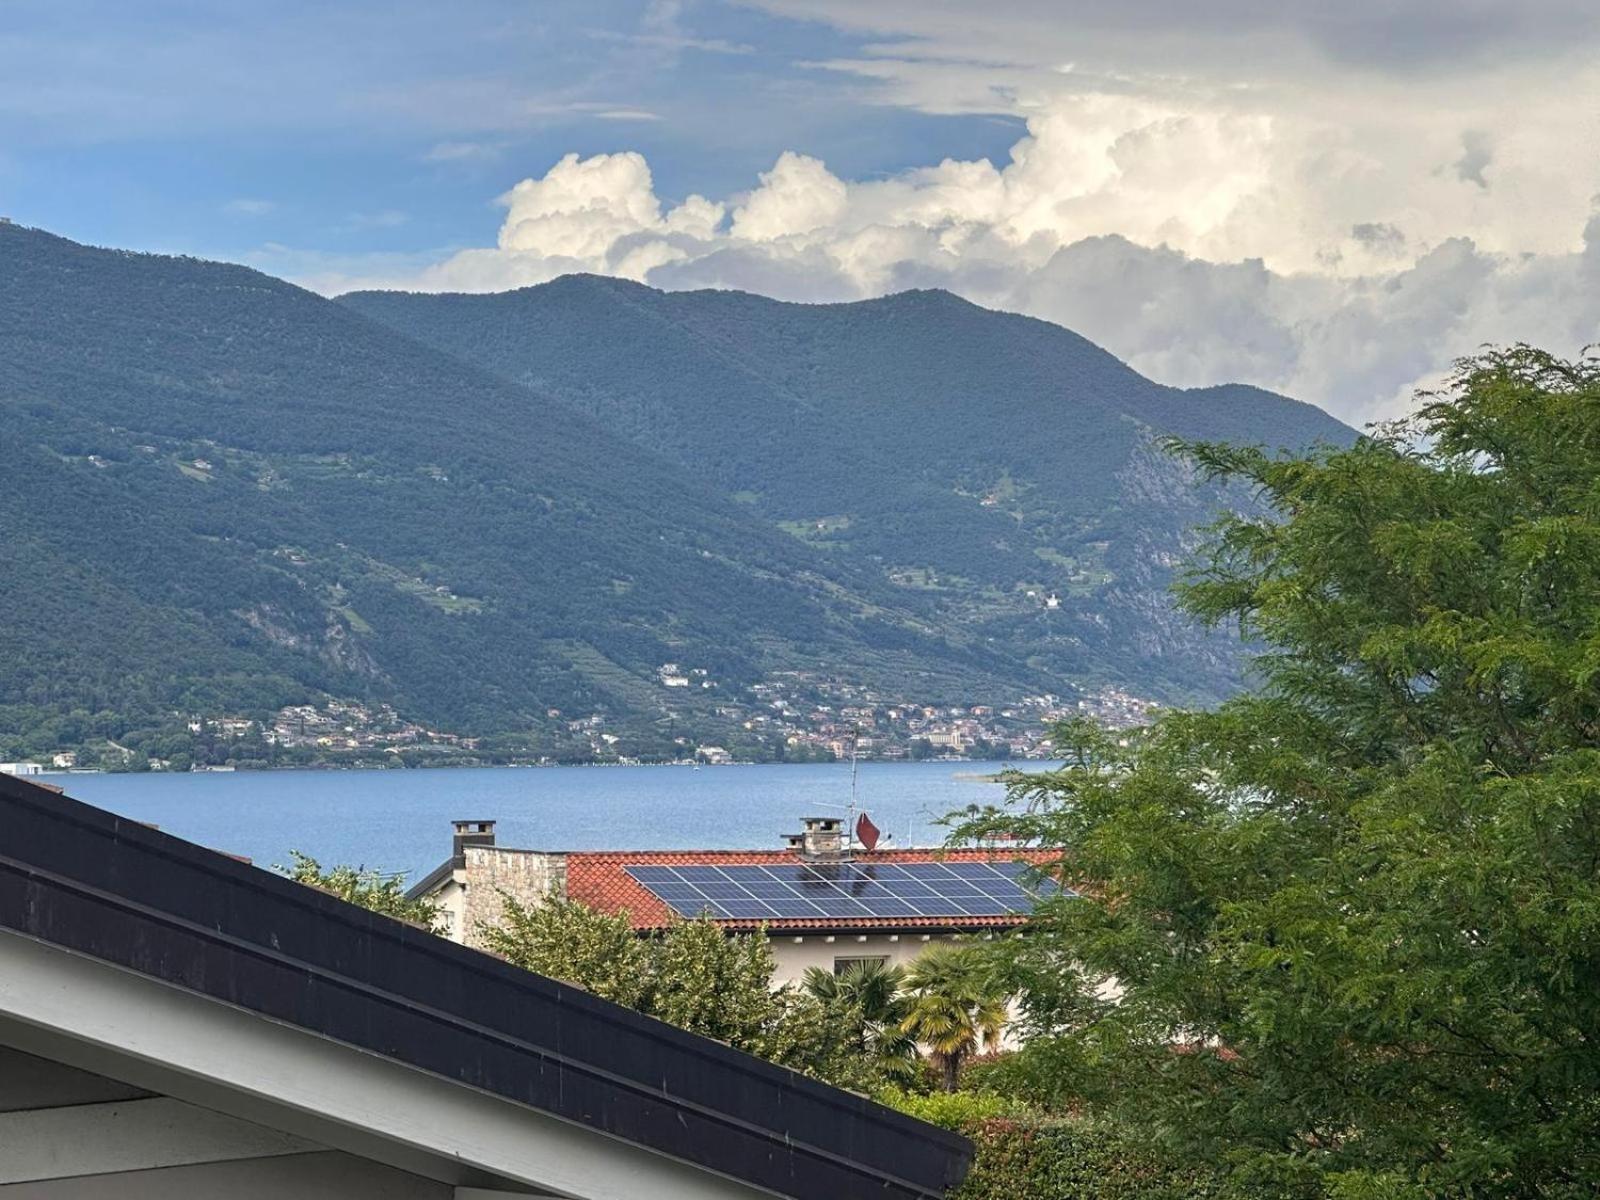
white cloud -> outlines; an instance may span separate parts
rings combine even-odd
[[[866,81],[873,101],[932,112],[1001,113],[1025,119],[1026,133],[1003,160],[949,160],[862,182],[839,178],[819,158],[788,150],[742,195],[664,203],[641,154],[570,155],[509,191],[497,247],[463,251],[417,274],[373,281],[422,289],[499,290],[579,270],[620,275],[668,288],[737,287],[798,301],[849,300],[913,286],[945,286],[981,304],[1029,313],[1075,328],[1161,381],[1188,386],[1236,379],[1286,391],[1356,421],[1393,414],[1411,393],[1483,341],[1533,340],[1567,353],[1600,336],[1600,253],[1591,216],[1600,186],[1600,162],[1572,152],[1588,143],[1600,69],[1556,42],[1486,60],[1478,34],[1498,19],[1491,5],[1460,27],[1462,71],[1446,58],[1408,72],[1384,67],[1376,40],[1359,69],[1346,62],[1373,31],[1325,20],[1321,6],[1289,4],[1278,23],[1252,24],[1222,0],[1204,30],[1176,24],[1157,36],[1105,9],[1079,25],[1049,20],[1050,5],[966,6],[933,2],[853,6],[830,0],[770,0],[768,6],[895,38],[825,67]],[[1383,36],[1402,40],[1416,33],[1401,22]],[[1157,69],[1182,60],[1188,74]]]
[[[735,239],[771,242],[837,226],[846,213],[849,189],[817,159],[786,151],[769,171],[762,173],[760,186],[749,194],[733,214],[732,235]]]
[[[667,209],[655,194],[650,168],[643,156],[633,151],[582,158],[573,153],[562,158],[543,177],[524,179],[499,198],[507,211],[495,249],[467,249],[408,278],[377,277],[364,281],[370,286],[407,286],[430,290],[488,291],[543,282],[563,274],[585,271],[645,280],[657,268],[682,258],[715,238],[725,215],[724,207],[695,195]]]
[[[423,161],[434,163],[479,163],[497,160],[505,150],[501,143],[464,140],[439,141],[421,156]]]

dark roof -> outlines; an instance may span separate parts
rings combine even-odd
[[[413,900],[425,897],[451,878],[454,871],[465,868],[465,855],[461,854],[448,859],[422,877],[404,892],[406,899]]]
[[[796,1200],[872,1197],[879,1200],[941,1196],[963,1176],[973,1150],[965,1139],[833,1088],[267,872],[13,777],[0,776],[0,926],[444,1077]]]

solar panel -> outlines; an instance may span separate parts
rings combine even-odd
[[[677,878],[677,868],[665,867],[640,866],[628,868],[630,874],[638,881],[642,883],[655,882],[674,882]]]
[[[773,915],[769,907],[757,901],[751,900],[732,900],[721,905],[721,912],[731,918],[758,919]]]
[[[766,902],[776,916],[787,918],[816,918],[826,915],[823,909],[810,901],[800,897],[796,896],[787,898],[776,898]]]
[[[679,878],[689,882],[696,882],[717,880],[721,878],[721,868],[706,866],[684,866],[686,867],[671,868]],[[630,872],[634,869],[629,867]]]
[[[685,883],[661,883],[649,885],[649,889],[661,899],[669,901],[678,900],[692,900],[700,897],[700,893],[693,885]]]
[[[722,919],[996,917],[1029,912],[1037,898],[1062,891],[1053,881],[1033,878],[1025,864],[1000,862],[898,863],[843,862],[799,864],[662,867],[638,866],[625,868],[630,876],[681,916],[694,917],[704,913]]]

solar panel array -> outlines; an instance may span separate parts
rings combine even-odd
[[[626,873],[682,917],[759,920],[871,918],[996,917],[1029,912],[1038,896],[1059,892],[1057,884],[1031,876],[1026,864],[991,862],[845,863],[706,866],[629,866]]]

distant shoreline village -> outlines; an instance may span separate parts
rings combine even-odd
[[[146,736],[99,739],[0,764],[0,772],[17,776],[111,772],[195,772],[249,770],[586,765],[658,765],[713,766],[787,762],[872,761],[1040,761],[1054,758],[1050,730],[1062,720],[1084,715],[1116,728],[1140,724],[1156,709],[1154,703],[1112,687],[1072,700],[1047,693],[1000,704],[940,705],[888,700],[852,687],[819,688],[817,682],[794,674],[748,687],[745,698],[716,705],[704,734],[681,733],[666,740],[641,734],[636,717],[548,709],[545,728],[533,735],[466,736],[405,718],[389,705],[335,699],[284,707],[270,714],[192,714]],[[711,687],[704,673],[666,663],[663,688]]]

